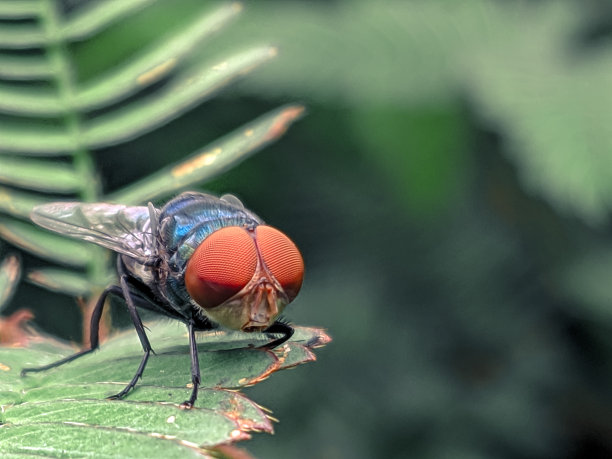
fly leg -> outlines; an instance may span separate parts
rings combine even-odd
[[[92,313],[90,325],[90,347],[74,354],[52,363],[44,366],[27,368],[22,369],[21,376],[24,376],[28,373],[45,371],[72,361],[84,355],[91,353],[99,347],[99,326],[106,299],[110,293],[121,296],[123,290],[118,286],[114,285],[106,288],[101,294],[97,301]]]
[[[191,319],[188,325],[189,335],[190,353],[191,363],[192,391],[190,398],[182,403],[180,406],[181,409],[191,409],[193,406],[197,398],[199,386],[201,382],[201,377],[199,365],[199,361],[194,329],[194,323]]]
[[[265,349],[272,349],[277,347],[285,342],[293,336],[295,329],[285,322],[275,321],[271,326],[264,330],[267,335],[276,334],[282,334],[282,337],[274,340],[260,347],[260,348]]]
[[[109,399],[121,399],[135,386],[137,382],[142,376],[152,349],[136,307],[127,283],[127,276],[123,273],[120,277],[121,291],[122,295],[126,301],[131,318],[144,351],[144,354],[136,373],[128,385],[120,392],[112,396],[106,397]]]

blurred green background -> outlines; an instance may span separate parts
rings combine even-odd
[[[221,94],[164,127],[122,145],[95,151],[106,192],[153,172],[270,109],[291,101],[306,104],[309,114],[273,145],[201,188],[216,193],[233,192],[258,214],[290,235],[303,251],[308,271],[302,293],[286,313],[295,324],[325,326],[335,341],[320,352],[317,363],[279,374],[246,392],[280,419],[275,437],[260,435],[243,446],[261,458],[552,458],[612,457],[612,234],[609,215],[612,204],[612,4],[603,0],[476,0],[316,1],[246,1],[238,21],[190,58],[196,61],[254,44],[277,44],[279,57]],[[91,79],[114,62],[126,59],[144,43],[168,36],[198,9],[218,3],[199,0],[160,1],[129,20],[73,47],[79,80]],[[34,309],[39,328],[73,340],[80,339],[79,318],[72,298],[48,293],[42,306],[39,289],[23,283],[12,306]],[[67,9],[82,7],[83,1],[64,0]]]

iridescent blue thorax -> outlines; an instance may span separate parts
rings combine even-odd
[[[254,214],[243,207],[237,199],[232,197],[218,197],[197,193],[184,193],[169,202],[160,210],[158,217],[157,239],[155,243],[157,252],[161,260],[161,265],[158,274],[156,289],[178,312],[185,315],[192,304],[191,300],[185,288],[184,274],[187,263],[194,252],[204,239],[218,229],[229,226],[253,227],[262,224],[262,220]]]

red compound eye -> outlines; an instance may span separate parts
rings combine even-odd
[[[185,282],[188,293],[198,304],[205,308],[212,308],[221,304],[244,288],[254,275],[257,265],[257,251],[254,241],[244,228],[238,227],[225,227],[214,232],[205,239],[195,251],[188,263],[185,274]]]
[[[299,251],[293,242],[284,234],[278,230],[269,226],[262,225],[256,227],[255,231],[258,249],[264,262],[271,273],[281,285],[291,301],[297,296],[302,284],[304,272],[304,265],[302,257]]]

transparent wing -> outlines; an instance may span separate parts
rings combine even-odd
[[[239,198],[234,195],[230,194],[225,194],[219,197],[219,199],[228,203],[238,208],[245,209],[244,205],[240,200]]]
[[[153,236],[151,232],[150,212],[148,208],[143,206],[130,206],[101,203],[61,202],[54,202],[36,206],[31,213],[31,219],[40,226],[73,238],[89,241],[117,252],[143,261],[151,255],[153,248]]]

